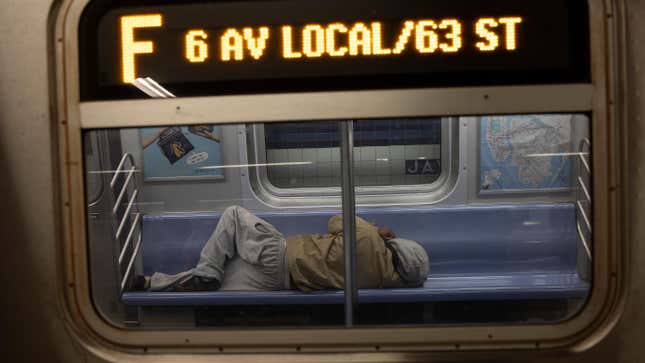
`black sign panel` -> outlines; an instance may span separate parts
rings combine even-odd
[[[129,84],[137,77],[150,77],[179,96],[219,94],[328,90],[516,84],[589,82],[589,56],[588,13],[586,1],[578,0],[492,0],[486,1],[464,0],[436,1],[421,0],[339,1],[280,0],[270,1],[199,1],[195,2],[143,1],[95,1],[85,9],[80,26],[81,96],[83,100],[128,98],[141,95]]]

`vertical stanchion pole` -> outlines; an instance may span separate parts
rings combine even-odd
[[[345,258],[344,292],[345,300],[345,323],[346,327],[352,327],[354,323],[354,313],[357,302],[356,269],[356,238],[355,199],[353,165],[353,121],[340,121],[341,171],[341,180],[344,246]]]

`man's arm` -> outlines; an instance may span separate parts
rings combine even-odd
[[[332,234],[343,233],[343,224],[342,215],[334,215],[329,219],[328,226],[328,232]],[[377,227],[373,224],[358,216],[356,218],[356,227],[357,231],[363,229],[376,229]]]
[[[379,236],[385,241],[387,241],[396,238],[396,235],[395,235],[393,230],[389,227],[385,226],[380,228],[379,227],[378,232]]]

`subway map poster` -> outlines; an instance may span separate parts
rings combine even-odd
[[[492,191],[519,191],[564,188],[570,187],[571,181],[571,151],[572,124],[571,115],[508,115],[482,117],[480,125],[480,188],[481,192]]]

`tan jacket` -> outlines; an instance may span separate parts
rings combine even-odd
[[[344,288],[344,247],[341,215],[337,215],[330,218],[328,225],[328,234],[320,235],[298,235],[287,238],[287,255],[289,270],[295,287],[303,291]],[[357,216],[356,226],[357,238],[357,278],[358,288],[387,288],[404,286],[402,282],[394,268],[392,260],[392,254],[378,233],[378,228]]]

